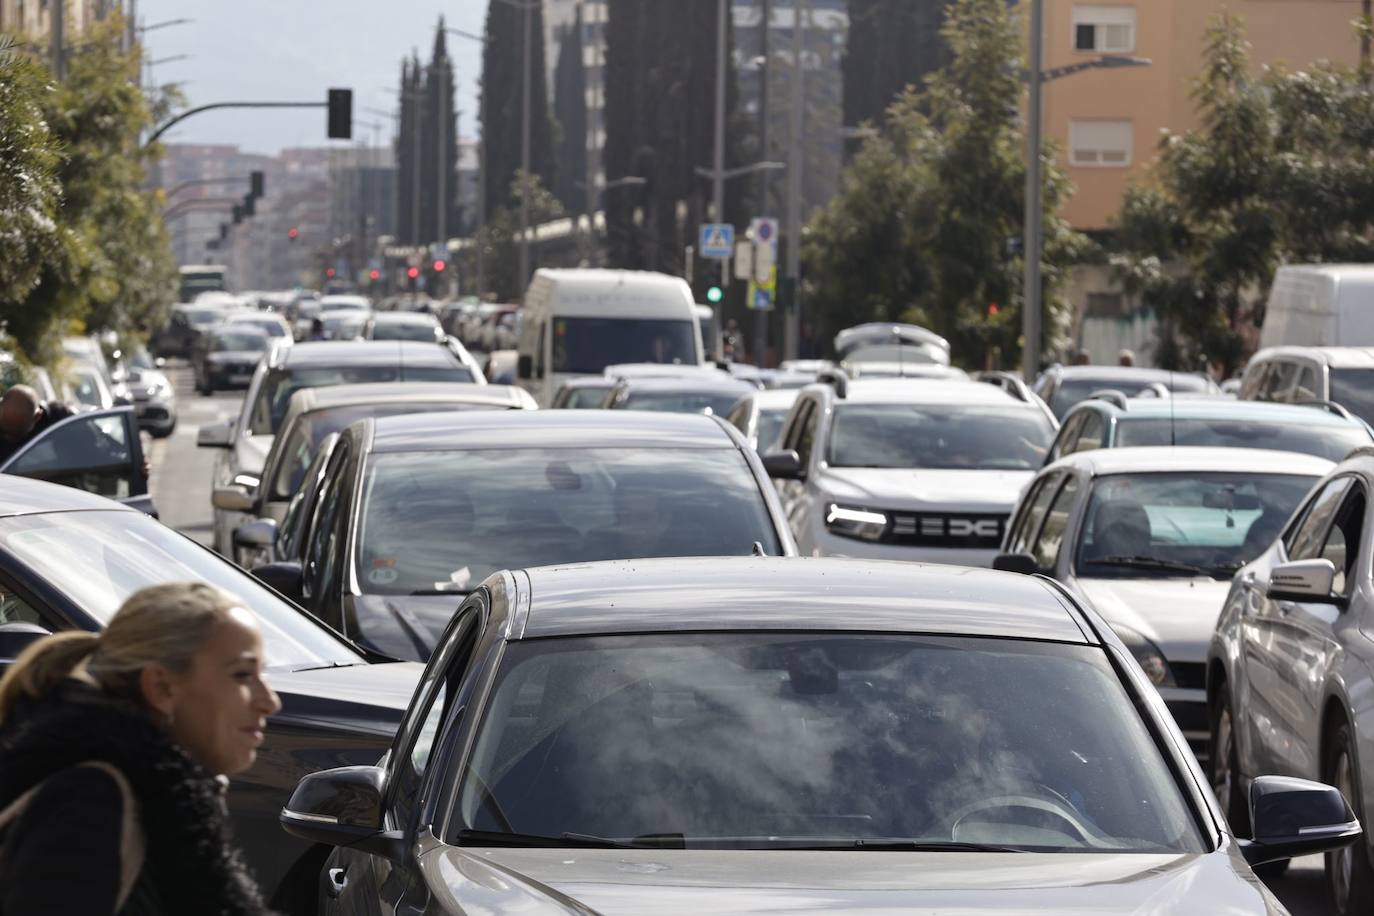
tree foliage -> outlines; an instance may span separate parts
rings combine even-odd
[[[982,366],[990,354],[1001,353],[1001,364],[1014,364],[1019,354],[1022,259],[1012,251],[1024,225],[1024,141],[1018,125],[1017,103],[1022,94],[1020,35],[1002,0],[959,0],[950,7],[943,34],[951,54],[950,64],[930,76],[923,91],[907,90],[888,110],[884,132],[867,140],[844,176],[841,193],[811,222],[806,249],[807,300],[817,307],[829,332],[867,320],[913,319],[948,337],[959,360]],[[1057,296],[1068,269],[1090,246],[1056,214],[1070,188],[1048,151],[1045,155],[1045,329],[1051,345],[1063,331],[1064,306]]]
[[[486,270],[485,282],[488,288],[496,297],[496,301],[511,302],[520,301],[525,285],[519,274],[519,257],[518,248],[520,203],[523,173],[517,172],[500,206],[488,216],[485,224],[475,237],[484,254]],[[562,205],[554,194],[545,187],[537,174],[529,178],[530,222],[532,227],[566,216]],[[475,252],[472,252],[464,269],[466,274],[475,275]]]
[[[490,215],[504,203],[504,195],[521,168],[523,93],[526,60],[524,50],[524,16],[529,15],[530,43],[530,171],[539,177],[543,187],[555,187],[554,127],[547,94],[543,14],[543,4],[534,3],[528,12],[501,0],[490,0],[487,13],[480,104],[480,117],[488,174],[486,186],[486,210]]]
[[[852,126],[883,122],[886,110],[909,87],[920,87],[927,76],[948,63],[949,51],[941,35],[941,28],[950,0],[850,0],[848,7],[849,25],[842,64],[844,124]]]
[[[1148,179],[1128,193],[1118,218],[1118,252],[1111,260],[1128,287],[1159,314],[1165,329],[1156,359],[1161,365],[1182,368],[1210,362],[1227,375],[1242,362],[1276,268],[1283,262],[1364,261],[1374,259],[1374,165],[1367,153],[1374,138],[1374,101],[1366,74],[1357,69],[1323,62],[1299,73],[1268,67],[1253,77],[1242,20],[1222,15],[1208,26],[1205,65],[1193,92],[1201,126],[1184,134],[1166,134]]]

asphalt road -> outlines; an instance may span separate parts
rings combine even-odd
[[[182,363],[171,363],[166,371],[177,392],[179,417],[176,429],[167,439],[153,440],[150,457],[151,473],[150,488],[162,521],[208,546],[211,539],[210,477],[216,455],[215,450],[197,448],[196,437],[199,427],[237,414],[242,398],[242,392],[221,392],[209,397],[200,396],[193,390],[190,370]],[[1328,916],[1334,912],[1328,903],[1324,881],[1322,857],[1314,856],[1295,861],[1284,877],[1270,882],[1270,886],[1294,916]]]

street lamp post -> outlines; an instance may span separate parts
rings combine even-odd
[[[1033,382],[1038,372],[1041,354],[1042,312],[1043,200],[1043,166],[1042,153],[1043,121],[1042,88],[1044,83],[1091,69],[1113,69],[1151,65],[1150,59],[1109,55],[1047,71],[1043,69],[1044,47],[1044,0],[1030,0],[1030,62],[1025,78],[1029,86],[1024,232],[1023,240],[1024,258],[1022,323],[1023,347],[1022,370],[1026,382]]]

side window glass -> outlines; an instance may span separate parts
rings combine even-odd
[[[793,415],[792,422],[786,428],[780,440],[783,449],[797,449],[800,436],[800,432],[806,421],[812,408],[812,402],[804,399]]]
[[[1366,498],[1363,488],[1355,486],[1343,502],[1327,537],[1320,556],[1331,561],[1335,568],[1335,577],[1333,581],[1333,593],[1349,596],[1354,582],[1353,570],[1360,550],[1366,505]]]
[[[1321,397],[1318,391],[1317,373],[1315,367],[1305,364],[1301,369],[1296,386],[1294,390],[1292,400],[1296,401],[1315,400]]]
[[[340,487],[333,516],[333,521],[324,550],[315,595],[315,606],[321,619],[342,632],[344,628],[342,617],[341,592],[336,581],[336,574],[341,562],[347,562],[341,555],[347,549],[349,524],[348,502],[346,488]]]
[[[1083,411],[1070,415],[1064,424],[1059,433],[1048,457],[1048,464],[1074,452],[1077,439],[1083,423]]]
[[[36,624],[54,632],[64,628],[62,624],[36,609],[2,583],[0,583],[0,625],[18,623]]]
[[[1095,411],[1090,411],[1085,413],[1081,431],[1073,450],[1075,452],[1080,452],[1097,449],[1102,446],[1105,430],[1105,424],[1101,415]]]
[[[808,406],[808,412],[801,427],[796,448],[802,468],[809,468],[811,464],[811,457],[814,449],[816,433],[821,412],[818,406],[814,403]]]
[[[542,322],[539,325],[537,346],[533,358],[533,374],[535,378],[543,378],[544,374],[544,357],[546,342],[546,323]]]
[[[727,417],[727,421],[743,434],[747,434],[748,419],[750,411],[750,402],[746,400],[735,406]]]
[[[1262,395],[1268,375],[1273,367],[1273,363],[1265,362],[1253,364],[1245,373],[1240,394],[1240,399],[1251,400],[1262,399]]]
[[[340,442],[331,458],[330,466],[325,474],[324,483],[316,504],[305,554],[303,577],[307,600],[315,598],[321,579],[319,572],[334,533],[334,522],[342,501],[341,492],[345,484],[343,475],[350,448],[346,442]]]
[[[1049,503],[1055,494],[1062,480],[1062,473],[1055,473],[1040,480],[1027,503],[1027,508],[1023,511],[1009,540],[1007,553],[1024,553],[1037,532],[1048,508]]]
[[[6,473],[58,483],[114,499],[124,499],[144,492],[140,469],[135,466],[128,423],[123,413],[107,414],[79,416],[61,423],[37,437],[26,451],[4,468]]]
[[[1290,362],[1280,362],[1275,365],[1273,372],[1265,379],[1265,393],[1264,400],[1291,402],[1298,373],[1298,365]]]
[[[1341,477],[1329,482],[1310,503],[1305,516],[1286,543],[1290,560],[1314,559],[1318,556],[1324,542],[1324,536],[1346,490],[1351,484],[1351,478]]]
[[[1059,491],[1046,516],[1044,524],[1031,550],[1038,566],[1044,569],[1052,569],[1057,562],[1077,493],[1079,483],[1071,476]]]

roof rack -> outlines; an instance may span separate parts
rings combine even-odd
[[[816,382],[834,387],[836,397],[840,399],[846,398],[849,379],[845,372],[838,368],[826,368],[817,373]]]
[[[1370,457],[1374,457],[1374,446],[1360,446],[1347,453],[1341,460],[1342,462],[1351,460],[1357,458]]]
[[[1101,400],[1112,404],[1120,409],[1125,410],[1129,409],[1128,399],[1125,393],[1116,389],[1100,389],[1093,392],[1088,396],[1087,400]]]
[[[1011,396],[1030,404],[1035,396],[1027,384],[1018,376],[1012,373],[1004,371],[991,370],[978,372],[973,375],[974,380],[992,385],[999,388]]]
[[[1325,410],[1344,419],[1351,420],[1355,419],[1354,415],[1345,407],[1333,401],[1320,399],[1307,399],[1300,401],[1293,402],[1298,406],[1304,406],[1313,407]]]
[[[1137,393],[1135,397],[1142,398],[1146,398],[1169,399],[1173,397],[1173,392],[1164,382],[1154,382]]]

